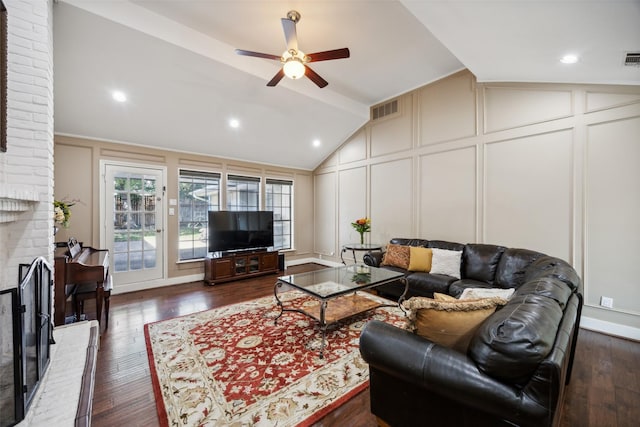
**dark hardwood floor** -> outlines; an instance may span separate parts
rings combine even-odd
[[[109,426],[157,426],[158,422],[143,330],[144,324],[260,297],[272,295],[277,274],[212,286],[198,282],[112,296],[109,327],[102,335],[98,359],[93,406],[92,425],[96,427]],[[566,390],[562,426],[636,426],[640,421],[640,343],[613,337],[581,329],[571,383]],[[376,420],[370,413],[367,389],[318,422],[316,426],[377,426]],[[312,263],[288,268],[286,275],[323,268]],[[86,311],[91,319],[94,307],[87,301]]]

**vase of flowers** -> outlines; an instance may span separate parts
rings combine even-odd
[[[365,217],[363,218],[357,219],[357,220],[351,223],[352,227],[359,233],[360,237],[360,244],[364,244],[364,234],[365,232],[369,232],[371,227],[371,222],[369,218]]]
[[[53,216],[55,224],[59,224],[66,228],[70,227],[69,226],[69,221],[71,214],[70,208],[75,204],[56,200],[53,204],[54,206],[54,211]]]

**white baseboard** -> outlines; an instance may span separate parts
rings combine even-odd
[[[583,316],[581,316],[580,327],[589,330],[637,341],[640,341],[640,329],[628,326],[592,318]]]
[[[204,281],[204,273],[201,274],[197,274],[185,276],[181,276],[172,278],[125,284],[115,284],[112,293],[113,295],[119,294],[168,286],[199,281]]]

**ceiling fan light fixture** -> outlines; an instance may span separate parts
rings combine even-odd
[[[283,70],[285,75],[289,78],[294,79],[298,79],[304,76],[305,72],[305,67],[302,61],[297,57],[292,57],[287,59],[283,66]]]

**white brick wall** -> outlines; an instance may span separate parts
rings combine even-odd
[[[51,260],[54,239],[52,230],[53,174],[53,71],[52,0],[3,0],[8,12],[7,129],[7,153],[0,153],[0,198],[20,194],[35,195],[36,202],[29,202],[29,210],[17,215],[15,221],[0,223],[0,289],[16,287],[18,275],[18,263],[29,263],[39,255]]]

